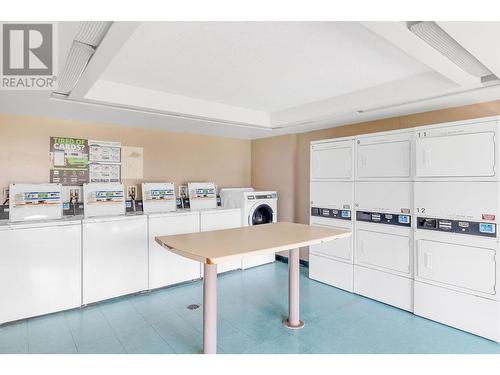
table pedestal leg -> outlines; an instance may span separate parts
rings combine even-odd
[[[203,300],[203,348],[204,354],[216,354],[217,348],[217,264],[204,264]]]
[[[289,251],[288,263],[289,271],[289,309],[288,318],[284,322],[285,326],[291,329],[299,329],[304,327],[304,322],[300,320],[300,302],[299,287],[300,283],[299,256],[299,249],[293,249]]]

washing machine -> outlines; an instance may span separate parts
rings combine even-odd
[[[0,324],[13,321],[79,307],[81,303],[81,221],[78,217],[62,218],[61,184],[10,184],[10,221],[0,220],[0,297],[2,304],[0,311]]]
[[[147,290],[148,286],[148,223],[147,216],[140,214],[126,215],[124,188],[122,183],[88,183],[83,185],[84,197],[84,217],[82,224],[82,297],[83,304],[87,304],[124,295]]]
[[[354,292],[408,311],[413,311],[413,242],[412,238],[413,176],[413,132],[403,131],[392,131],[356,137],[355,220],[354,283]]]
[[[500,308],[497,282],[500,270],[498,261],[499,243],[498,231],[500,207],[500,183],[498,171],[499,155],[498,141],[499,137],[499,117],[491,117],[453,123],[441,124],[416,129],[416,169],[414,203],[416,215],[414,240],[415,256],[415,286],[414,309],[415,314],[482,336],[495,341],[500,341]]]
[[[352,213],[354,197],[354,155],[353,151],[354,145],[354,137],[336,139],[311,142],[310,153],[311,157],[310,192],[310,225],[350,230],[352,233],[354,228]],[[318,281],[352,292],[353,288],[353,236],[346,238],[315,245],[309,247],[309,278]]]
[[[166,250],[156,242],[155,237],[159,236],[195,233],[200,231],[200,216],[199,211],[181,210],[173,212],[160,212],[148,214],[148,237],[149,289],[154,289],[197,279],[201,277],[200,270],[201,266],[199,262],[189,259]]]
[[[246,191],[242,193],[242,226],[247,226],[267,224],[277,222],[277,192],[273,191]],[[275,254],[268,255],[247,257],[242,259],[242,269],[245,269],[256,266],[273,262],[275,259]]]

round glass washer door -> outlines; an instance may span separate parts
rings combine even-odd
[[[271,223],[273,222],[273,211],[271,207],[267,204],[261,204],[254,209],[251,218],[251,225],[257,225]]]

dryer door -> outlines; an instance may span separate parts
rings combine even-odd
[[[272,223],[273,221],[273,209],[266,203],[257,203],[251,211],[248,219],[249,221],[249,225],[256,225]]]

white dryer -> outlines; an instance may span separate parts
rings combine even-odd
[[[354,137],[349,137],[311,142],[310,155],[311,162],[310,169],[310,225],[329,227],[337,229],[346,229],[353,232],[353,221],[352,214],[354,195]],[[352,292],[353,288],[353,244],[354,236],[346,238],[315,245],[309,247],[309,278]]]
[[[413,183],[413,132],[404,130],[385,132],[356,137],[356,156],[355,201],[356,213],[354,267],[354,292],[413,312],[413,248],[411,224]]]
[[[500,210],[499,138],[500,129],[499,116],[458,122],[432,125],[416,129],[416,169],[414,203],[416,213],[414,243],[415,253],[415,288],[414,305],[416,314],[500,342],[500,299],[498,284],[500,269],[498,258],[500,250],[498,231]]]

